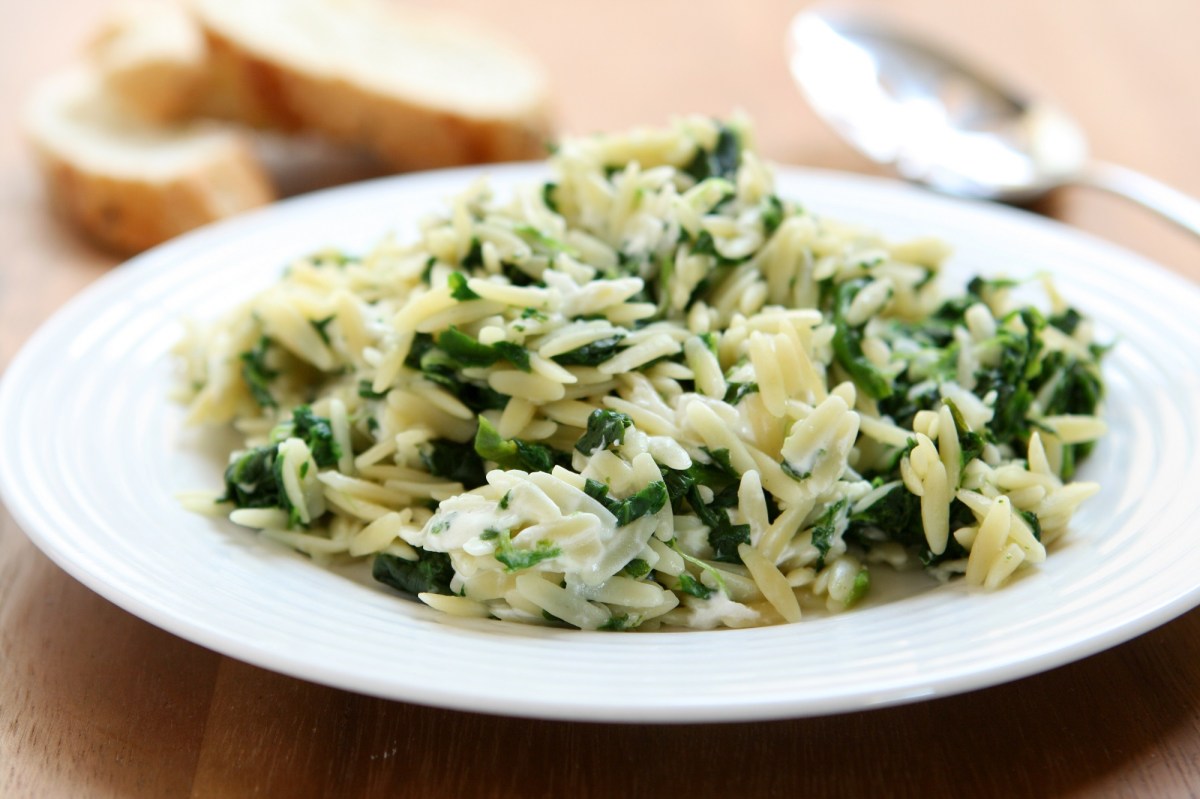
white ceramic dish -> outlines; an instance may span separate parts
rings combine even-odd
[[[647,722],[749,719],[827,714],[947,695],[1022,677],[1103,650],[1163,623],[1200,603],[1200,456],[1200,325],[1200,289],[1139,258],[1041,218],[1000,207],[951,201],[894,183],[831,173],[781,169],[779,192],[827,215],[860,221],[893,236],[936,234],[957,249],[946,280],[959,283],[972,274],[1052,272],[1069,300],[1098,319],[1102,336],[1119,340],[1106,363],[1110,433],[1081,474],[1105,488],[1077,514],[1072,533],[1041,568],[995,594],[972,591],[962,584],[908,586],[890,603],[878,596],[856,612],[775,628],[705,632],[616,634],[527,627],[492,621],[452,621],[356,576],[330,572],[245,530],[183,511],[172,496],[179,490],[219,486],[226,443],[209,431],[183,430],[181,409],[167,399],[173,374],[168,354],[186,316],[211,317],[276,277],[289,258],[330,245],[363,251],[389,231],[410,236],[416,218],[462,188],[478,170],[458,170],[381,180],[301,198],[192,234],[119,267],[67,305],[34,336],[10,367],[0,388],[0,487],[10,511],[37,545],[73,576],[132,613],[187,639],[268,669],[367,694],[466,710],[549,718]],[[497,189],[542,175],[538,166],[516,165],[487,169]]]

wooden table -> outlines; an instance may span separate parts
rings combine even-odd
[[[659,726],[542,722],[451,712],[360,696],[263,671],[183,641],[120,610],[70,578],[39,553],[0,507],[0,796],[615,796],[891,796],[1200,795],[1200,609],[1106,653],[1013,684],[903,707],[822,718],[752,724]],[[747,111],[757,120],[761,145],[777,161],[867,171],[870,167],[831,135],[801,103],[785,72],[781,39],[787,19],[802,3],[698,0],[577,0],[573,2],[426,2],[471,12],[527,43],[553,71],[562,126],[574,133],[664,121],[671,113]],[[1200,48],[1200,4],[1192,0],[1009,0],[1003,3],[903,0],[886,8],[1059,99],[1087,128],[1097,155],[1167,179],[1192,195],[1200,195]],[[0,369],[45,317],[117,262],[79,241],[47,212],[27,155],[11,123],[31,80],[67,59],[99,16],[102,4],[75,0],[8,6],[0,56],[0,272]],[[1064,191],[1041,210],[1148,256],[1200,281],[1200,245],[1128,204],[1081,191]]]

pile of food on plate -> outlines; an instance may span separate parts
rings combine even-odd
[[[807,610],[843,611],[869,595],[872,569],[917,568],[991,589],[1042,560],[1096,484],[1071,480],[1105,427],[1097,416],[1104,389],[1091,324],[1046,282],[1047,310],[1013,302],[1021,287],[1010,279],[980,277],[947,294],[937,280],[948,247],[932,238],[895,242],[777,195],[746,122],[687,118],[664,128],[564,140],[550,161],[549,176],[499,198],[480,180],[423,223],[415,243],[384,242],[371,253],[321,252],[291,264],[277,283],[219,320],[197,326],[179,347],[193,422],[235,426],[246,442],[230,459],[220,497],[191,502],[322,560],[372,558],[374,577],[446,613],[597,630],[740,627],[798,621]]]

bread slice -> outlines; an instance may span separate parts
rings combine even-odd
[[[179,121],[193,114],[207,74],[207,49],[202,31],[187,10],[179,3],[148,0],[126,0],[111,11],[89,43],[88,55],[104,80],[105,88],[120,99],[130,111],[154,122]]]
[[[549,130],[548,83],[539,65],[517,49],[460,21],[437,20],[380,0],[195,0],[191,6],[207,37],[210,84],[201,101],[201,113],[284,130],[313,130],[340,142],[367,148],[394,169],[403,170],[542,157]]]
[[[75,67],[43,82],[35,91],[25,114],[26,131],[37,153],[53,206],[97,241],[121,254],[140,251],[198,226],[271,201],[275,193],[244,137],[216,124],[195,123],[167,127],[139,120],[104,89],[102,81],[93,69]]]

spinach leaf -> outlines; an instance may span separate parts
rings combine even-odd
[[[493,347],[481,343],[473,337],[461,331],[456,327],[452,326],[447,330],[441,333],[437,339],[437,347],[456,362],[463,367],[487,367],[493,365],[500,357]]]
[[[327,329],[329,324],[336,318],[336,314],[317,320],[309,320],[311,325],[316,331],[318,335],[327,346],[331,343]]]
[[[447,277],[447,283],[453,298],[459,301],[467,301],[479,299],[481,296],[468,287],[468,277],[460,272],[451,272]]]
[[[374,392],[372,381],[364,379],[359,381],[357,393],[359,397],[371,400],[380,400],[386,398],[388,391]]]
[[[585,455],[590,455],[597,451],[607,449],[612,446],[623,442],[625,429],[632,425],[632,419],[626,414],[615,411],[603,409],[596,409],[588,416],[586,433],[576,442],[575,449]]]
[[[743,383],[731,382],[727,384],[727,390],[724,399],[725,402],[732,405],[737,405],[743,399],[750,394],[759,392],[759,385],[755,382],[749,382]]]
[[[596,629],[603,631],[623,631],[635,628],[641,624],[642,618],[636,614],[631,614],[622,613],[615,614]]]
[[[812,543],[819,553],[815,566],[817,570],[824,568],[826,558],[831,548],[833,539],[837,534],[840,526],[844,525],[846,516],[847,502],[844,498],[829,507],[822,515],[812,529]]]
[[[1032,307],[1013,312],[1005,318],[994,340],[1000,351],[999,362],[995,367],[980,370],[977,374],[976,394],[984,396],[991,390],[996,391],[995,414],[988,427],[993,441],[1003,444],[1016,444],[1028,438],[1029,431],[1028,414],[1035,397],[1035,389],[1030,381],[1040,373],[1042,366],[1039,360],[1042,344],[1040,335],[1046,320]]]
[[[455,367],[488,367],[503,359],[508,361],[521,370],[527,372],[531,371],[530,355],[527,349],[515,343],[504,341],[491,345],[483,344],[473,337],[461,331],[456,327],[452,326],[437,337],[437,347],[449,357],[451,370]],[[420,360],[424,372],[427,354]]]
[[[897,481],[890,489],[869,506],[849,515],[847,533],[856,538],[863,539],[862,532],[866,527],[881,531],[888,539],[909,547],[926,547],[926,542],[920,508],[920,499],[909,492],[902,482]],[[814,531],[814,546],[817,537]]]
[[[276,445],[267,445],[240,453],[226,468],[224,475],[225,492],[217,502],[232,502],[237,508],[267,508],[280,507],[281,484],[277,481],[275,467],[278,451]]]
[[[559,207],[555,198],[555,193],[558,187],[558,183],[547,182],[543,184],[541,196],[544,204],[551,212],[558,214],[560,213]]]
[[[735,131],[727,126],[721,125],[716,143],[712,149],[698,148],[693,158],[682,170],[697,182],[714,177],[735,180],[741,156],[741,143]]]
[[[276,426],[271,432],[270,439],[275,444],[291,437],[302,439],[308,447],[316,464],[320,467],[334,466],[341,457],[341,447],[334,438],[330,422],[327,418],[316,416],[308,405],[300,405],[293,410],[292,418]]]
[[[624,335],[619,333],[592,343],[553,357],[553,360],[561,365],[597,366],[615,356],[617,352]]]
[[[778,228],[782,223],[785,217],[785,209],[779,197],[772,194],[766,199],[766,208],[762,211],[761,221],[764,233],[764,237],[770,237]]]
[[[748,524],[732,524],[726,508],[736,505],[739,477],[731,465],[727,470],[720,462],[707,464],[694,459],[692,466],[685,470],[662,469],[670,501],[676,513],[682,512],[685,502],[709,529],[708,541],[714,552],[715,560],[740,564],[740,557],[737,552],[738,544],[750,542],[750,528]],[[705,505],[700,490],[701,485],[713,491],[713,500]]]
[[[500,530],[488,529],[479,537],[483,540],[495,540],[497,545],[494,554],[495,559],[505,566],[507,573],[527,569],[541,562],[555,557],[561,554],[561,549],[546,540],[539,541],[533,550],[518,548],[512,544],[509,530]]]
[[[649,564],[646,560],[639,558],[635,558],[626,563],[620,573],[633,579],[639,579],[647,575],[652,570]]]
[[[262,336],[256,346],[251,350],[241,353],[239,357],[242,362],[241,375],[253,398],[260,407],[267,408],[275,408],[277,404],[269,389],[269,383],[279,375],[279,371],[269,368],[266,364],[266,355],[273,342],[268,336]]]
[[[961,465],[959,475],[955,477],[955,482],[952,488],[957,488],[963,474],[971,461],[981,455],[985,445],[983,436],[969,429],[961,413],[955,404],[949,400],[945,400],[953,419],[961,452]]]
[[[845,316],[853,300],[869,281],[863,278],[843,282],[837,289],[834,311],[835,331],[832,344],[836,360],[846,371],[860,390],[877,400],[889,397],[892,393],[892,388],[885,374],[864,355],[862,349],[862,331],[860,327],[851,326],[846,320]]]
[[[687,572],[682,572],[678,577],[680,584],[680,588],[683,592],[701,599],[709,599],[714,592],[714,589],[710,588],[702,583]]]
[[[491,346],[499,357],[507,361],[520,370],[527,373],[531,372],[530,353],[526,348],[513,342],[500,341]]]
[[[602,504],[615,516],[618,527],[623,527],[644,516],[656,513],[668,504],[669,496],[666,484],[661,481],[656,481],[623,500],[617,500],[608,496],[608,486],[590,478],[585,481],[585,493]]]
[[[450,582],[455,574],[448,553],[431,551],[415,548],[420,558],[414,562],[392,555],[383,553],[376,555],[372,565],[372,575],[375,580],[409,594],[430,593],[451,595]]]
[[[532,472],[550,472],[559,459],[554,451],[546,446],[517,439],[503,439],[488,419],[480,414],[474,445],[474,450],[480,458],[494,462],[504,470],[517,469]]]
[[[484,484],[486,471],[482,460],[476,452],[472,443],[460,443],[445,439],[433,439],[422,449],[420,457],[423,465],[432,475],[461,483],[468,489],[476,488]]]
[[[477,237],[473,237],[467,253],[461,261],[461,266],[469,270],[483,268],[482,244]]]
[[[513,231],[541,250],[554,254],[561,253],[576,257],[580,257],[579,251],[573,247],[547,234],[543,231],[531,225],[525,224],[519,224],[513,227]]]

